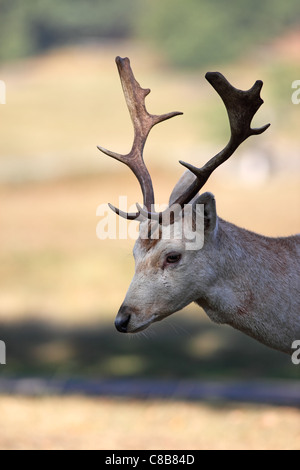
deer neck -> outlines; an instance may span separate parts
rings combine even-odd
[[[293,340],[297,339],[295,335],[300,336],[300,314],[292,316],[289,311],[299,311],[295,307],[291,308],[291,302],[297,302],[297,290],[299,290],[299,273],[297,278],[296,257],[294,251],[296,247],[292,240],[298,237],[275,239],[262,236],[235,226],[219,218],[219,227],[217,237],[209,251],[210,257],[209,261],[214,273],[209,284],[196,301],[213,321],[227,324],[241,331],[267,345],[285,352],[290,352]],[[295,270],[294,281],[292,277],[293,261]],[[285,298],[284,292],[289,292],[289,298]],[[294,291],[296,301],[290,295]]]

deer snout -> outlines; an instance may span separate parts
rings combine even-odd
[[[127,328],[131,317],[130,310],[126,305],[122,305],[120,308],[115,320],[115,326],[118,331],[122,333],[127,333]]]

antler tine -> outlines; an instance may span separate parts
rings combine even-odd
[[[154,203],[154,195],[152,181],[143,159],[143,150],[150,131],[154,125],[178,115],[183,114],[179,111],[161,115],[150,115],[146,109],[145,99],[151,90],[141,88],[134,76],[131,68],[129,59],[117,57],[116,62],[118,69],[125,98],[134,128],[134,141],[131,151],[126,155],[122,155],[108,150],[98,146],[98,149],[107,155],[118,160],[126,165],[133,171],[139,182],[143,195],[143,202],[148,211],[151,211],[151,207]],[[123,212],[111,205],[111,209],[115,211],[118,215],[131,220],[139,218],[140,212],[130,214]]]
[[[180,161],[180,163],[196,175],[196,179],[177,199],[173,204],[178,204],[182,207],[192,199],[204,185],[213,171],[230,157],[243,141],[252,135],[257,135],[262,133],[271,125],[269,124],[259,128],[251,128],[251,123],[254,116],[257,111],[263,103],[263,101],[260,96],[260,91],[263,85],[263,81],[256,81],[252,88],[246,91],[239,90],[232,86],[220,72],[208,72],[205,77],[217,92],[223,101],[226,108],[229,120],[231,132],[230,140],[224,149],[208,161],[202,168],[198,168],[186,162]],[[148,211],[148,218],[152,218],[161,221],[165,212],[169,210],[169,208],[162,213],[152,213]]]

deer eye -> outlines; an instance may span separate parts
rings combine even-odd
[[[166,264],[174,264],[180,261],[181,257],[181,254],[179,253],[171,253],[166,256]]]

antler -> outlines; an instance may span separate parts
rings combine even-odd
[[[151,89],[142,89],[134,76],[131,68],[129,59],[117,57],[116,62],[118,69],[125,98],[134,127],[134,140],[132,148],[128,155],[124,155],[118,154],[98,146],[99,150],[111,157],[116,159],[125,164],[131,169],[136,176],[140,184],[143,195],[144,205],[149,213],[154,202],[154,195],[152,181],[143,159],[143,150],[150,131],[154,125],[183,113],[179,112],[174,112],[158,116],[149,114],[145,106],[145,98],[150,93]],[[140,212],[128,214],[109,204],[110,208],[115,211],[118,215],[131,220],[138,219]]]
[[[231,132],[231,137],[226,147],[220,152],[208,161],[202,168],[198,168],[188,163],[180,161],[180,163],[194,173],[196,177],[195,181],[181,194],[173,204],[178,204],[182,207],[192,199],[204,185],[214,170],[231,156],[243,141],[247,139],[249,136],[261,134],[271,125],[269,124],[259,128],[251,128],[251,123],[254,116],[257,111],[263,103],[263,101],[260,96],[260,91],[264,83],[258,80],[251,89],[244,91],[234,88],[225,78],[221,73],[215,72],[208,72],[205,77],[217,92],[223,101],[227,110]],[[138,210],[143,216],[161,221],[164,214],[170,210],[170,207],[163,212],[159,213],[153,213],[146,209],[146,210],[137,205]]]

